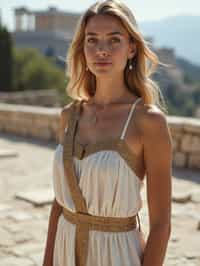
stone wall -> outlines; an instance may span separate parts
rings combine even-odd
[[[0,132],[6,132],[15,134],[20,135],[26,137],[31,137],[43,139],[50,141],[50,140],[58,142],[58,137],[59,117],[61,108],[53,108],[19,105],[0,103]],[[171,116],[168,116],[167,118],[173,141],[173,162],[174,166],[193,168],[200,169],[200,119]]]
[[[0,132],[6,132],[27,137],[31,137],[43,139],[48,140],[54,140],[58,141],[58,137],[59,115],[62,108],[56,107],[52,108],[35,106],[21,105],[10,104],[4,103],[0,103]]]
[[[58,93],[56,89],[46,89],[42,90],[29,90],[25,91],[7,92],[0,92],[0,103],[19,104],[33,105],[40,106],[52,107],[52,106],[56,107],[59,106],[59,97]]]
[[[174,162],[176,166],[192,168],[196,168],[200,169],[200,120],[195,118],[178,117],[174,116],[170,116],[169,118],[168,116],[169,122],[169,124],[171,132],[173,139]]]

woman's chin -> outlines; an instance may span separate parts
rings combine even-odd
[[[112,70],[110,67],[110,69],[106,68],[97,68],[99,69],[96,68],[93,72],[95,76],[103,76],[109,75],[114,72]]]

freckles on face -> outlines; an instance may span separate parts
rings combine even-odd
[[[125,44],[124,46],[123,40],[118,37],[110,37],[109,39],[105,40],[98,39],[97,37],[90,37],[86,39],[84,47],[85,53],[88,56],[97,56],[98,52],[100,49],[106,53],[107,57],[114,57],[118,55],[119,56],[124,56],[125,48],[124,50]]]
[[[127,58],[128,50],[129,35],[122,25],[118,19],[112,16],[106,15],[97,15],[91,18],[90,18],[88,22],[85,30],[84,47],[84,52],[87,60],[91,60],[99,57],[98,51],[101,50],[105,52],[105,57],[109,58],[113,60],[116,58],[116,60]]]

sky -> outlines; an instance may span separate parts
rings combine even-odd
[[[132,10],[138,22],[147,21],[158,20],[168,16],[185,15],[200,15],[200,0],[169,0],[165,1],[159,0],[124,0],[123,2]],[[10,31],[14,30],[14,14],[13,10],[17,7],[24,6],[30,9],[35,10],[46,10],[50,6],[54,6],[61,10],[66,11],[83,12],[92,4],[97,1],[91,0],[35,0],[31,1],[25,0],[1,0],[0,10],[1,14],[1,20],[3,24],[7,26]]]

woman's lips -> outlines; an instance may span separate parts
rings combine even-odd
[[[111,63],[109,62],[97,62],[93,64],[100,66],[104,66],[111,65]]]

